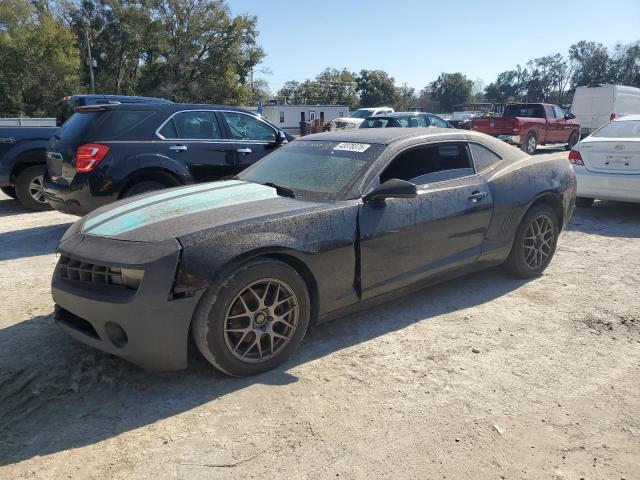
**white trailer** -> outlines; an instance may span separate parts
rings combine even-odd
[[[280,128],[289,131],[295,131],[299,130],[299,125],[301,121],[312,121],[318,119],[322,120],[323,125],[336,118],[349,116],[349,108],[343,105],[264,105],[262,115],[269,121]]]

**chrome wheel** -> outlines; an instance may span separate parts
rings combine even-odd
[[[226,315],[224,325],[224,338],[226,346],[234,356],[244,362],[259,363],[267,361],[280,353],[290,341],[294,334],[298,325],[300,310],[298,299],[290,286],[280,280],[272,278],[257,280],[244,288],[232,301]]]
[[[530,269],[537,270],[541,268],[552,253],[555,239],[555,229],[552,221],[547,215],[541,214],[533,220],[527,229],[523,241],[524,260]]]
[[[530,135],[527,140],[527,153],[531,154],[535,153],[536,149],[537,143],[536,139],[534,135]]]
[[[44,195],[43,180],[43,176],[41,175],[32,179],[28,187],[28,192],[32,199],[39,203],[45,204],[47,203]]]

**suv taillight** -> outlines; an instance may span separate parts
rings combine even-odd
[[[571,164],[577,165],[584,166],[584,165],[580,152],[576,150],[571,150],[568,157]]]
[[[100,144],[86,144],[78,147],[76,151],[76,172],[85,173],[92,171],[103,159],[107,154],[109,150],[108,146]]]

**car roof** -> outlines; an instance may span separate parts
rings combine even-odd
[[[435,115],[427,112],[388,112],[390,113],[379,114],[369,118],[377,119],[380,118],[394,118],[410,116],[425,115]]]
[[[633,114],[631,115],[627,115],[616,118],[612,121],[618,122],[619,121],[634,121],[640,120],[640,114]]]
[[[321,133],[301,137],[302,140],[318,141],[352,142],[357,143],[382,144],[386,145],[399,140],[422,137],[426,135],[432,135],[445,134],[455,136],[459,136],[461,140],[465,140],[468,135],[476,133],[474,132],[443,128],[425,127],[419,128],[370,128],[354,129]]]
[[[156,110],[161,109],[164,111],[175,112],[185,110],[216,110],[235,111],[249,114],[255,116],[259,116],[255,113],[243,108],[223,105],[201,104],[187,104],[163,102],[157,103],[124,103],[102,104],[78,107],[76,110],[83,111],[114,109],[112,110]]]

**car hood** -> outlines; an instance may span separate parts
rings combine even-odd
[[[318,208],[326,208],[326,203],[313,202],[278,196],[276,189],[259,184],[235,180],[229,180],[177,188],[135,197],[99,209],[84,217],[78,226],[82,234],[130,241],[147,242],[163,241],[172,238],[180,238],[202,231],[220,228],[233,224],[283,215]]]

